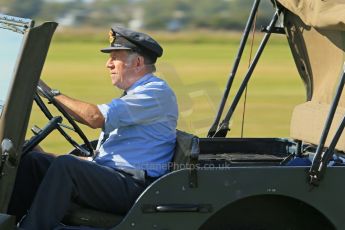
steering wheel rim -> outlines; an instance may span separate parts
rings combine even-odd
[[[45,104],[39,94],[40,93],[47,98],[49,103],[56,107],[57,109],[63,116],[73,128],[72,130],[77,133],[79,137],[83,140],[85,148],[81,145],[76,142],[72,137],[65,132],[61,125],[60,124],[57,128],[58,130],[65,139],[74,147],[80,151],[83,155],[88,156],[93,156],[94,154],[94,150],[90,142],[84,133],[73,119],[65,110],[60,104],[58,104],[54,97],[50,92],[43,88],[38,85],[37,90],[39,93],[36,93],[35,98],[35,100],[38,105],[42,111],[49,120],[53,118],[53,116],[46,105]]]

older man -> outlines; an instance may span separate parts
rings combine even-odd
[[[46,84],[40,82],[41,86],[51,91],[58,103],[64,107],[75,120],[91,127],[102,129],[97,148],[97,154],[93,159],[85,160],[69,155],[55,157],[44,153],[34,152],[26,155],[21,161],[11,202],[9,208],[9,212],[20,217],[30,207],[28,214],[21,223],[21,227],[25,229],[51,229],[59,224],[69,207],[72,201],[100,210],[116,213],[126,213],[142,191],[154,180],[167,172],[168,164],[172,157],[175,144],[178,113],[175,95],[169,86],[162,80],[153,75],[156,59],[162,55],[163,51],[160,45],[152,38],[146,34],[116,27],[110,31],[110,46],[100,51],[110,54],[106,66],[109,70],[112,84],[124,91],[124,95],[106,104],[96,105],[76,100],[49,88]]]

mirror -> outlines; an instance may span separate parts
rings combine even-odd
[[[18,18],[4,15],[0,15],[0,83],[0,118],[2,113],[2,112],[7,96],[9,92],[14,74],[17,61],[21,52],[21,48],[24,36],[25,30],[31,26],[31,20]]]

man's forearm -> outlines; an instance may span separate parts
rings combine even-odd
[[[83,124],[87,125],[92,128],[102,128],[104,124],[104,118],[102,114],[99,110],[97,106],[93,104],[91,104],[74,99],[62,94],[55,97],[56,101],[77,121]]]

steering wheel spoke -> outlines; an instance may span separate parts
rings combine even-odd
[[[78,125],[73,119],[64,109],[54,98],[45,88],[38,86],[37,89],[38,93],[35,93],[34,99],[38,106],[45,115],[49,120],[53,119],[53,115],[43,101],[39,94],[48,99],[48,103],[56,107],[57,109],[67,121],[68,121],[69,125],[63,124],[61,121],[56,128],[68,142],[80,152],[84,156],[93,156],[94,150],[90,142],[86,136]],[[83,141],[83,145],[78,144],[71,136],[67,134],[64,128],[71,130],[78,134],[78,135]]]

